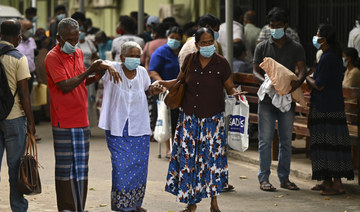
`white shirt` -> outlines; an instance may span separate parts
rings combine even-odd
[[[360,56],[360,26],[357,25],[357,26],[352,29],[349,34],[348,44],[348,48],[349,47],[355,48],[358,52],[359,58]]]
[[[142,49],[143,49],[145,44],[143,39],[135,35],[126,35],[128,34],[117,37],[113,40],[112,45],[112,52],[115,53],[115,57],[114,60],[118,62],[120,62],[121,45],[126,42],[129,41],[133,41],[139,44]]]
[[[272,100],[272,104],[282,112],[286,112],[290,110],[291,108],[292,99],[291,94],[287,94],[282,96],[279,95],[273,86],[271,81],[267,74],[264,75],[265,79],[264,82],[263,82],[258,91],[257,94],[261,102],[264,98],[267,93]]]
[[[82,50],[83,54],[84,62],[86,68],[88,68],[91,64],[92,55],[97,52],[95,45],[90,41],[89,40],[85,40],[85,42],[81,43],[79,41],[78,47]]]
[[[178,55],[178,57],[180,68],[181,68],[185,59],[187,55],[198,51],[195,44],[195,37],[191,37],[183,46],[180,51]],[[215,42],[214,45],[216,49],[216,52],[219,53],[219,47],[217,42]]]
[[[218,42],[221,44],[223,52],[224,57],[226,57],[227,51],[227,45],[226,26],[226,22],[220,25],[219,31],[219,35]],[[236,21],[233,21],[233,40],[238,39],[244,40],[244,29],[242,24]]]
[[[128,122],[128,130],[129,136],[137,136],[150,135],[151,133],[147,98],[145,93],[148,89],[151,83],[147,72],[145,68],[141,66],[138,66],[136,76],[131,80],[126,77],[119,62],[109,62],[119,73],[122,79],[118,84],[114,84],[113,81],[110,81],[110,76],[108,72],[106,72],[103,78],[104,84],[103,100],[101,110],[98,128],[111,131],[111,135],[118,136],[123,136],[123,131],[127,120]]]

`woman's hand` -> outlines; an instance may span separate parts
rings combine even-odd
[[[109,68],[107,69],[109,73],[110,77],[110,81],[111,80],[116,84],[118,84],[121,80],[122,82],[122,79],[119,73],[113,66],[109,65]]]
[[[235,100],[239,100],[241,95],[244,95],[248,93],[249,92],[243,91],[239,91],[235,89],[235,92],[231,94],[233,96],[237,99]]]
[[[167,89],[162,85],[158,82],[160,81],[156,81],[151,85],[150,84],[149,88],[151,95],[156,95],[160,93],[165,93]]]

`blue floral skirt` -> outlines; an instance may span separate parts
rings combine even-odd
[[[106,138],[109,149],[111,153],[112,169],[112,180],[111,203],[111,209],[115,211],[136,211],[136,207],[141,207],[145,192],[147,178],[148,168],[149,149],[150,135],[132,137],[128,135],[128,124],[126,124],[123,132],[123,136],[113,136],[110,131],[106,130]]]
[[[189,204],[194,204],[200,202],[203,198],[218,196],[228,182],[228,173],[226,136],[224,122],[224,113],[220,113],[212,117],[206,118],[198,118],[193,115],[190,116],[181,111],[178,122],[175,134],[173,148],[170,161],[165,190],[177,196],[177,201]]]

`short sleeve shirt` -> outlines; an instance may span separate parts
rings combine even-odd
[[[211,117],[225,110],[224,91],[224,83],[231,75],[231,69],[229,64],[225,58],[215,52],[209,63],[203,68],[200,63],[199,56],[199,52],[197,52],[192,60],[185,80],[186,84],[186,88],[182,106],[186,115],[194,115],[199,118],[204,118]],[[184,71],[191,55],[190,53],[185,59],[181,70]]]
[[[301,61],[305,62],[305,52],[302,46],[298,43],[288,38],[287,39],[283,46],[280,48],[277,47],[276,44],[272,38],[269,39],[264,41],[258,44],[255,50],[254,57],[254,64],[258,64],[262,63],[264,58],[266,57],[270,57],[287,68],[293,72],[295,72],[295,70],[297,62]]]
[[[150,135],[151,133],[147,98],[145,93],[148,89],[150,85],[150,78],[145,68],[141,66],[136,67],[136,76],[132,79],[128,79],[122,69],[121,63],[117,62],[109,62],[119,73],[122,79],[117,85],[110,80],[110,76],[108,72],[106,72],[103,78],[104,82],[104,91],[99,123],[99,127],[105,130],[110,130],[111,134],[115,136],[123,136],[123,131],[126,123],[128,120],[128,134],[131,136],[137,136]]]
[[[31,37],[24,41],[22,40],[18,46],[16,48],[27,57],[28,64],[30,72],[34,72],[36,68],[35,63],[35,51],[37,48],[35,41],[32,37]]]
[[[48,54],[45,60],[45,65],[50,95],[51,125],[56,127],[65,128],[74,128],[85,127],[89,125],[87,111],[87,100],[88,96],[84,81],[74,89],[68,93],[64,93],[57,85],[56,83],[67,80],[79,75],[85,71],[85,68],[83,58],[83,54],[80,48],[77,48],[75,53],[72,56],[61,51],[59,43]]]
[[[10,88],[14,96],[17,89],[17,82],[25,79],[29,79],[31,77],[30,75],[29,68],[26,56],[17,50],[13,50],[3,55],[0,58],[2,64],[3,64]],[[8,120],[17,118],[25,115],[24,111],[21,104],[18,91],[14,99],[14,104],[12,109],[6,119]],[[10,45],[13,46],[11,43],[4,41],[0,41],[0,48],[6,45]]]
[[[157,49],[152,55],[150,59],[149,67],[149,71],[154,71],[158,72],[162,79],[165,80],[171,80],[177,78],[178,75],[180,70],[178,59],[177,57],[171,49],[167,44],[165,44]]]
[[[290,71],[295,72],[296,64],[301,61],[305,62],[305,52],[302,46],[298,43],[287,37],[285,42],[281,48],[278,48],[271,36],[271,38],[260,43],[259,43],[255,49],[254,55],[254,59],[253,63],[258,65],[263,62],[264,57],[270,57],[290,70]],[[271,102],[271,98],[266,98],[262,101]]]

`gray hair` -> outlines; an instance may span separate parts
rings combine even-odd
[[[77,21],[75,19],[71,18],[65,18],[61,20],[58,25],[58,31],[59,35],[61,35],[65,33],[67,31],[69,31],[69,29],[74,29],[79,30],[79,25]]]
[[[121,51],[120,55],[123,55],[125,57],[126,54],[133,48],[138,48],[140,50],[140,54],[141,56],[143,52],[142,49],[139,44],[133,41],[129,41],[124,43],[121,45]]]

